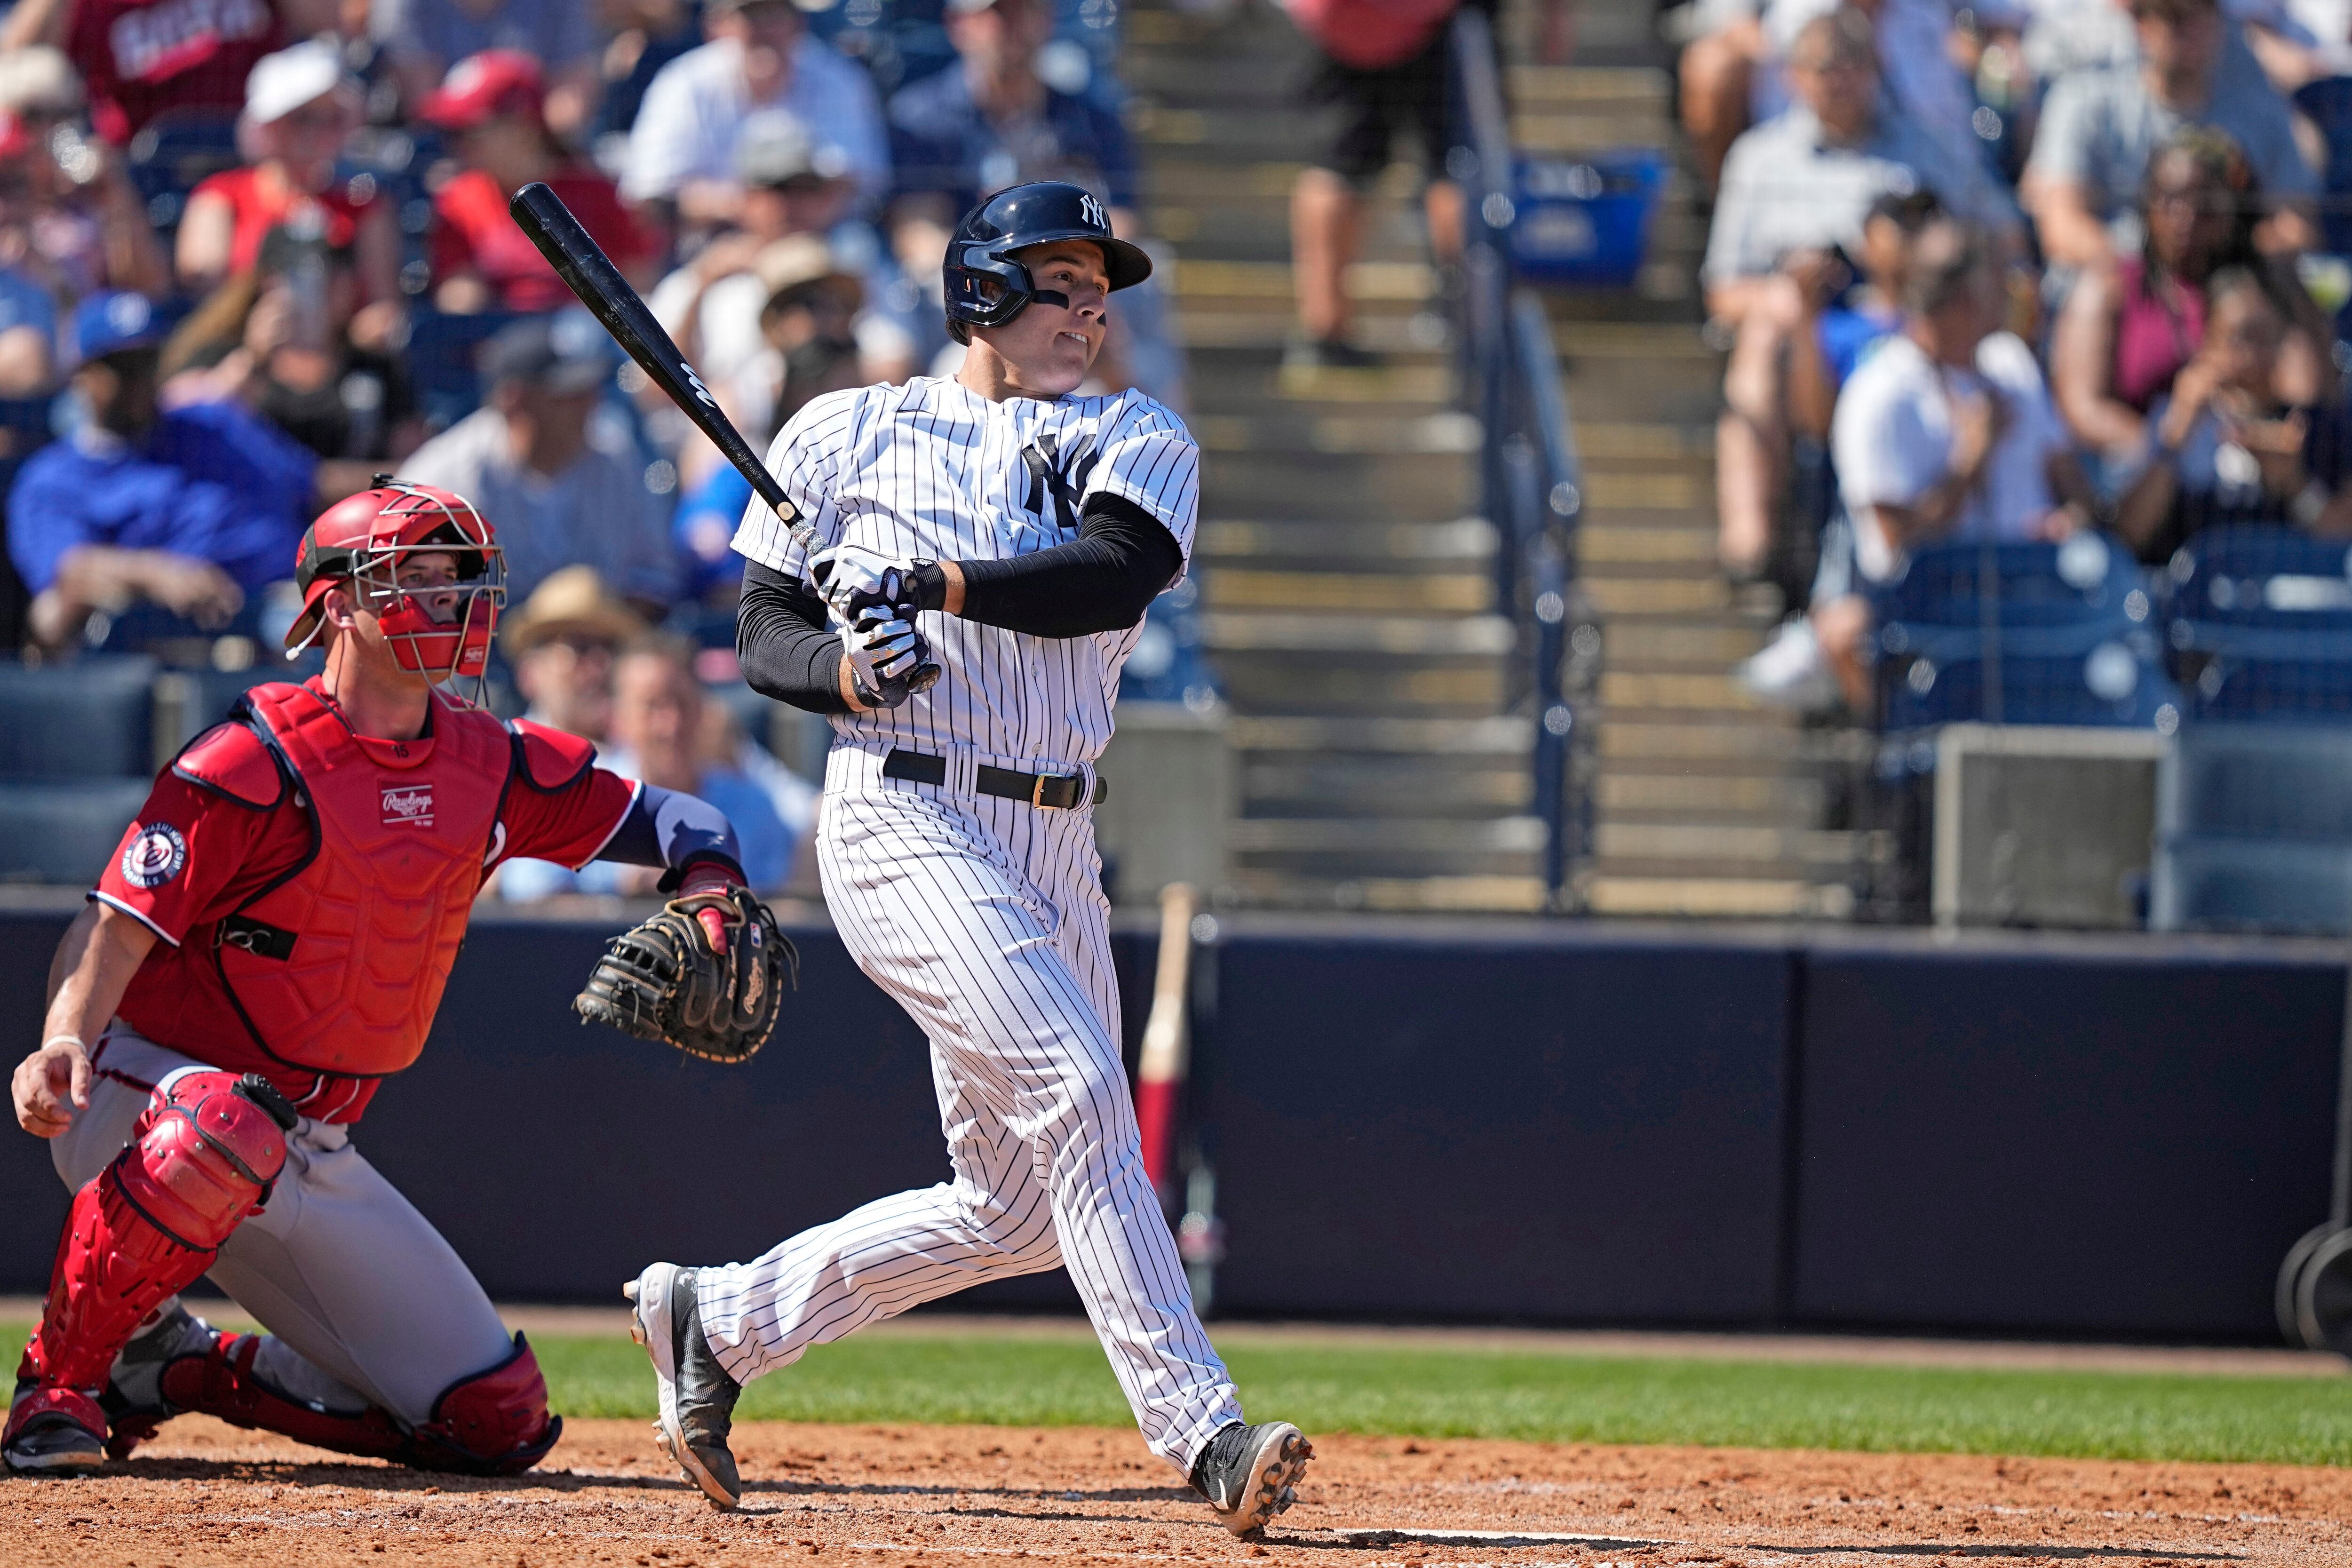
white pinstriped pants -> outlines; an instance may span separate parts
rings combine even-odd
[[[976,763],[1043,772],[1034,762],[950,752],[948,783],[940,787],[881,778],[883,749],[835,743],[816,843],[824,889],[836,926],[861,969],[901,1004],[927,1035],[953,1180],[881,1199],[790,1239],[752,1262],[698,1271],[700,1316],[715,1354],[740,1382],[790,1364],[809,1347],[987,1279],[1066,1267],[1151,1451],[1187,1472],[1210,1436],[1241,1414],[1234,1386],[1195,1313],[1174,1244],[1145,1172],[1119,1046],[1118,1008],[1090,807],[1056,811],[971,793]]]

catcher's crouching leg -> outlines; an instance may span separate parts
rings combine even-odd
[[[530,1468],[551,1450],[561,1433],[561,1418],[549,1414],[544,1380],[527,1342],[518,1333],[513,1352],[494,1367],[461,1379],[437,1396],[427,1422],[407,1429],[387,1412],[373,1406],[353,1413],[325,1410],[278,1391],[255,1367],[260,1339],[249,1334],[223,1335],[207,1356],[182,1358],[165,1368],[161,1383],[163,1399],[175,1413],[202,1412],[243,1427],[272,1431],[331,1451],[390,1460],[423,1469],[473,1475],[510,1475]]]
[[[88,1469],[100,1462],[108,1422],[98,1403],[115,1357],[148,1314],[209,1268],[223,1240],[264,1204],[287,1156],[287,1137],[299,1117],[266,1081],[218,1070],[179,1073],[159,1087],[121,1153],[76,1195],[58,1253],[42,1324],[25,1352],[1,1448],[11,1469],[59,1471]]]

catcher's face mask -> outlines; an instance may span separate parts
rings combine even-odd
[[[361,607],[376,618],[400,667],[438,681],[460,677],[483,679],[498,613],[506,598],[504,554],[488,523],[463,498],[434,487],[395,482],[349,499],[324,513],[306,533],[298,563],[298,583],[305,594],[304,608],[286,639],[290,657],[316,639],[324,625],[324,594],[337,585],[348,585]]]

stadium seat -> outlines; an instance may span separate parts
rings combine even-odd
[[[102,655],[46,668],[0,662],[0,778],[26,781],[79,780],[149,776],[153,769],[152,688],[157,670],[152,659]]]
[[[2151,923],[2158,928],[2352,932],[2352,728],[2326,728],[2305,724],[2210,724],[2183,728],[2158,773],[2158,847],[2151,881]]]
[[[2289,528],[2221,528],[2196,535],[2177,552],[2162,575],[2167,656],[2189,704],[2185,716],[2202,721],[2341,723],[2352,721],[2352,552],[2344,542],[2321,540]]]
[[[1871,592],[1885,729],[1897,732],[1960,721],[2108,726],[2177,725],[2181,701],[2159,659],[2153,604],[2143,572],[2127,552],[2094,533],[2055,543],[1940,544],[1914,551],[1902,573]]]
[[[2293,107],[2316,128],[2326,145],[2326,176],[2321,205],[2325,250],[2339,255],[2352,254],[2352,203],[2345,199],[2352,195],[2352,78],[2337,77],[2311,81],[2293,93]]]
[[[1180,701],[1195,708],[1205,708],[1219,700],[1222,689],[1205,654],[1198,613],[1199,587],[1191,577],[1160,595],[1147,610],[1145,621],[1121,676],[1119,694],[1122,699],[1147,701]]]
[[[509,311],[455,314],[420,309],[411,314],[405,363],[415,403],[431,428],[441,430],[471,414],[480,404],[483,391],[475,359],[480,344],[519,318]]]
[[[239,165],[243,161],[236,147],[234,120],[204,115],[167,115],[150,122],[131,139],[126,160],[130,178],[146,203],[149,220],[169,250],[173,234],[184,213],[186,197],[197,184],[212,174]]]
[[[94,884],[146,796],[151,782],[142,778],[78,784],[0,783],[0,881]]]

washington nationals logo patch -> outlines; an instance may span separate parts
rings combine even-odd
[[[153,889],[174,879],[185,866],[187,852],[184,837],[178,829],[165,822],[136,827],[121,858],[121,869],[125,881],[141,889]]]

